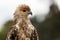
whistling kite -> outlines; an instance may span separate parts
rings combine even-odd
[[[8,32],[6,40],[39,40],[37,30],[36,29],[32,24],[29,18],[28,17],[29,14],[33,15],[32,14],[30,7],[27,5],[23,4],[18,7],[17,8],[14,14],[14,19],[15,25],[13,26],[12,27],[10,31]]]

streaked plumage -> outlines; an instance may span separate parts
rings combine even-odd
[[[13,26],[12,27],[10,31],[8,32],[6,40],[39,40],[37,31],[35,27],[34,27],[30,21],[30,19],[28,17],[29,14],[32,14],[31,11],[30,7],[24,4],[23,4],[19,6],[16,10],[14,14],[14,19],[15,25]]]

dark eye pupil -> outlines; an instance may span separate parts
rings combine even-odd
[[[23,12],[26,12],[26,10],[23,10]]]

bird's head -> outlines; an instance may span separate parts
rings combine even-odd
[[[15,14],[14,12],[14,16],[17,18],[14,19],[17,19],[21,17],[23,18],[27,18],[29,14],[33,15],[32,14],[31,10],[29,6],[25,4],[21,4],[23,5],[19,5],[17,8]]]
[[[31,14],[32,16],[32,13],[30,7],[27,5],[23,4],[18,7],[18,8],[21,13],[19,14],[26,15],[27,15]]]

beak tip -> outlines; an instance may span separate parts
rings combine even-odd
[[[32,15],[32,12],[27,13],[30,14]]]
[[[32,15],[32,11],[30,14]]]

